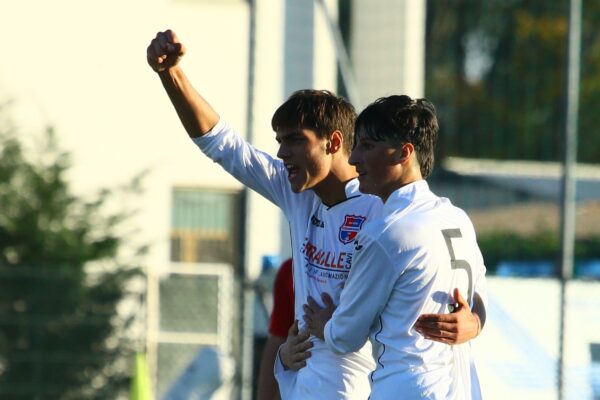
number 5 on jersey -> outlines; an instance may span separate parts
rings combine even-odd
[[[449,252],[451,263],[451,269],[463,269],[466,271],[468,278],[468,287],[467,300],[469,304],[472,304],[473,288],[473,281],[472,270],[470,264],[465,260],[460,259],[456,259],[454,249],[452,245],[452,238],[462,238],[461,230],[457,228],[455,229],[445,229],[441,231],[444,237],[447,248]]]

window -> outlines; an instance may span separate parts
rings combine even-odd
[[[171,261],[183,262],[224,263],[238,265],[240,249],[240,233],[242,228],[241,209],[241,192],[193,188],[175,188],[172,195],[171,238]]]

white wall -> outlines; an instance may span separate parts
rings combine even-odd
[[[0,32],[4,39],[3,60],[0,64],[0,100],[11,98],[16,101],[11,110],[24,135],[31,138],[47,124],[55,125],[61,144],[74,155],[73,184],[78,193],[89,193],[94,189],[126,182],[139,172],[149,168],[151,173],[146,183],[147,194],[141,198],[139,224],[144,229],[137,240],[152,243],[151,264],[156,267],[166,267],[168,258],[168,236],[170,221],[170,190],[173,185],[201,185],[241,189],[238,183],[201,155],[189,141],[157,78],[146,64],[145,49],[157,31],[170,27],[178,33],[189,51],[181,62],[194,84],[226,119],[243,132],[247,125],[249,5],[245,0],[141,0],[92,2],[73,0],[0,0]],[[276,148],[269,122],[272,112],[295,88],[312,87],[335,90],[335,49],[321,9],[310,0],[278,1],[257,1],[257,28],[253,139],[258,147],[274,153]],[[422,48],[420,39],[423,33],[424,1],[388,0],[382,3],[354,1],[353,60],[362,103],[366,104],[376,97],[400,91],[415,95],[422,95]],[[289,253],[285,227],[277,229],[281,216],[269,203],[252,195],[249,200],[252,213],[247,234],[261,237],[260,241],[251,241],[247,259],[251,276],[259,272],[259,258],[265,254]],[[306,18],[314,32],[312,44],[298,46],[294,34],[285,36],[285,24],[295,22],[300,36],[307,25],[299,17]],[[300,10],[285,23],[286,7]],[[337,14],[334,0],[327,0],[329,10],[334,19]],[[313,18],[304,11],[313,9]]]
[[[366,106],[377,98],[395,94],[406,94],[412,97],[424,97],[425,15],[425,0],[353,0],[352,5],[351,57],[354,68],[354,72],[362,105]]]
[[[73,155],[74,167],[71,174],[74,190],[85,195],[98,188],[127,182],[140,171],[150,168],[151,173],[146,183],[146,195],[140,199],[141,214],[137,222],[143,228],[139,239],[154,244],[149,261],[153,267],[164,267],[168,259],[168,236],[170,225],[170,190],[173,185],[201,185],[232,188],[241,186],[217,166],[204,158],[190,142],[157,78],[147,65],[145,58],[146,47],[157,32],[170,27],[177,32],[189,51],[181,63],[196,86],[233,125],[244,131],[246,122],[248,27],[248,6],[246,1],[204,1],[194,2],[145,0],[92,2],[73,0],[0,0],[0,32],[5,39],[3,60],[0,64],[0,100],[15,99],[10,111],[24,137],[33,138],[48,124],[55,125],[61,145]]]

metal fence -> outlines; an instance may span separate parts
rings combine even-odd
[[[19,266],[0,266],[0,399],[31,399],[126,398],[132,373],[135,352],[144,350],[145,323],[145,278],[139,273],[124,285],[115,271],[85,273],[75,267],[50,265],[29,267]]]
[[[239,324],[239,297],[235,289],[232,266],[225,264],[197,264],[175,263],[167,274],[149,274],[149,303],[151,319],[148,328],[148,350],[151,363],[151,376],[156,384],[156,391],[158,398],[174,399],[181,398],[202,398],[201,394],[209,391],[216,382],[221,382],[223,387],[218,398],[231,398],[235,392],[235,360],[239,358],[239,353],[234,351],[234,335]]]

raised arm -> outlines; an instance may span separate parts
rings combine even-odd
[[[219,116],[210,105],[194,88],[179,64],[186,51],[184,46],[173,31],[158,32],[147,48],[147,60],[149,65],[158,75],[181,121],[189,136],[193,138],[201,136],[210,131],[219,121]]]

